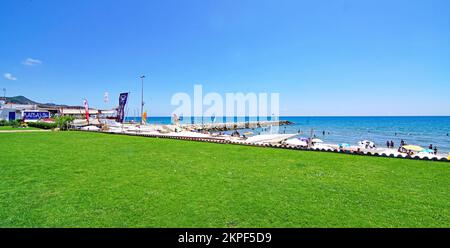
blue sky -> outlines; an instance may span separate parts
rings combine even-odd
[[[281,115],[450,115],[450,1],[403,1],[399,0],[387,1],[274,1],[233,1],[206,0],[202,1],[96,0],[59,1],[29,0],[1,0],[0,8],[0,88],[7,88],[7,95],[24,95],[36,101],[82,105],[82,99],[87,98],[93,107],[112,107],[117,104],[119,92],[131,91],[131,110],[139,109],[140,75],[146,74],[145,99],[150,116],[169,115],[175,107],[170,105],[171,96],[177,92],[193,92],[193,84],[202,84],[204,92],[280,92]],[[106,90],[110,95],[110,102],[105,106],[102,96]]]

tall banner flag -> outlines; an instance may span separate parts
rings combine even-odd
[[[119,96],[119,106],[117,112],[117,122],[123,123],[125,115],[125,106],[127,102],[128,94],[129,93],[121,93]]]
[[[147,118],[147,113],[145,110],[142,117],[142,123],[145,124],[146,124]]]
[[[85,98],[84,100],[84,104],[85,112],[86,119],[89,125],[89,109],[88,102]]]

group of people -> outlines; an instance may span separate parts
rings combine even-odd
[[[394,142],[391,140],[390,142],[389,140],[386,142],[387,148],[394,148]]]
[[[328,131],[323,130],[322,133],[323,136],[327,135],[326,134],[330,135],[331,133]],[[303,131],[299,129],[297,132],[299,134],[304,134],[304,132]]]
[[[437,147],[435,146],[432,145],[434,144],[430,144],[428,148],[429,150],[433,150],[433,153],[436,155],[438,151]]]
[[[437,155],[438,151],[437,147],[432,144],[430,144],[428,148],[429,150],[433,150],[433,154],[436,155]],[[387,148],[394,148],[394,143],[391,139],[389,142],[389,139],[386,143]],[[399,151],[401,151],[403,146],[405,146],[408,144],[402,139],[401,138],[400,144]],[[413,152],[411,151],[406,152],[411,155],[412,155]]]

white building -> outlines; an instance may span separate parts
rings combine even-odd
[[[61,108],[59,112],[60,115],[65,115],[72,116],[76,118],[84,119],[85,117],[86,112],[84,108]],[[98,118],[96,117],[104,118],[114,116],[116,115],[116,110],[107,110],[89,109],[89,116],[92,118]]]
[[[5,108],[1,108],[0,111],[0,120],[5,120],[10,121],[17,120],[22,118],[22,112],[21,110]]]
[[[6,103],[2,100],[0,103],[0,120],[6,120],[10,121],[15,120],[23,120],[26,122],[49,118],[54,114],[65,116],[71,116],[77,119],[85,119],[85,109],[82,107],[60,107],[44,106],[20,104],[10,103]],[[115,118],[116,114],[116,110],[107,110],[89,109],[89,117],[95,119],[110,119]]]
[[[18,120],[23,120],[26,122],[32,122],[37,121],[41,119],[50,118],[50,112],[45,110],[24,110],[7,108],[4,108],[0,109],[0,120],[5,120],[9,121]]]
[[[48,110],[43,109],[39,109],[37,105],[18,104],[12,103],[5,103],[4,101],[0,101],[0,120],[8,120],[6,121],[20,120],[24,119],[25,122],[32,121],[36,121],[43,118],[49,118],[50,114]]]

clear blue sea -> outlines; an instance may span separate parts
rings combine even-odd
[[[387,140],[393,140],[397,148],[402,138],[409,144],[413,144],[427,147],[431,144],[437,146],[439,152],[450,152],[450,116],[428,117],[430,116],[412,117],[295,117],[283,116],[279,120],[288,120],[294,123],[293,125],[285,126],[279,128],[278,132],[295,133],[300,132],[299,136],[309,137],[312,128],[315,135],[326,143],[344,143],[355,144],[359,141],[365,139],[373,141],[380,147],[385,145]],[[169,124],[171,121],[171,117],[149,117],[147,123]],[[260,129],[250,130],[256,134],[264,131]],[[212,118],[204,118],[204,122],[210,122]],[[139,122],[139,118],[127,118],[128,121],[132,119]],[[325,135],[322,134],[325,130]]]

